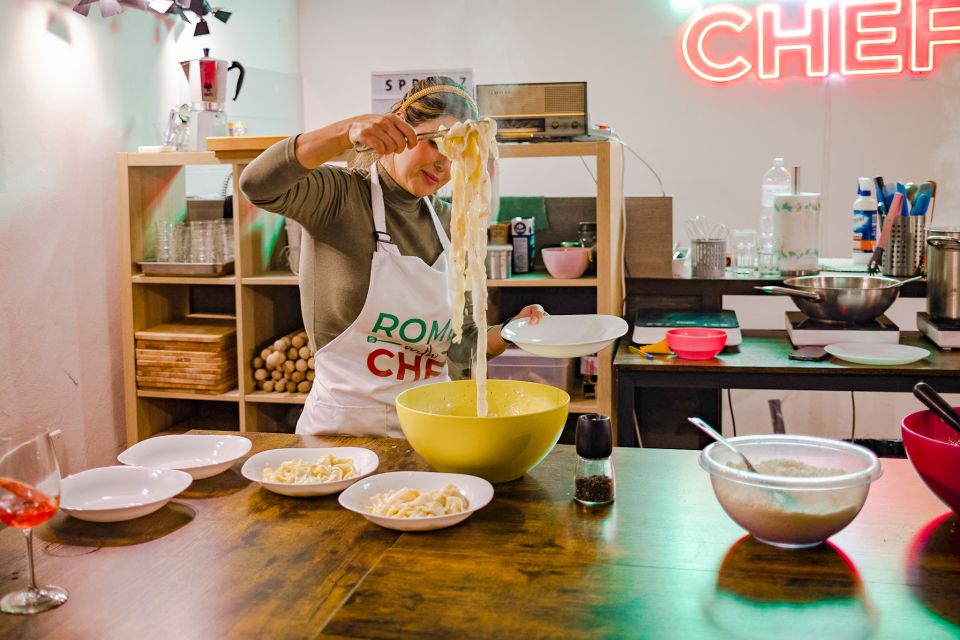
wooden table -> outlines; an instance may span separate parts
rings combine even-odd
[[[832,358],[818,362],[790,361],[789,356],[794,349],[784,331],[743,331],[743,342],[732,351],[726,350],[715,359],[704,361],[683,360],[672,356],[656,356],[650,361],[628,350],[629,340],[622,339],[614,360],[618,394],[618,445],[637,446],[633,411],[636,411],[643,446],[682,446],[668,437],[659,440],[661,434],[673,431],[673,425],[661,423],[672,420],[682,425],[681,432],[695,443],[703,444],[699,432],[685,424],[685,416],[693,414],[683,411],[675,416],[665,409],[663,389],[711,389],[717,391],[707,405],[699,407],[698,414],[716,425],[720,425],[721,405],[720,389],[777,389],[910,392],[916,381],[925,380],[941,393],[960,393],[960,350],[942,351],[917,332],[902,332],[900,343],[924,348],[932,353],[929,357],[911,364],[885,367],[855,364]]]
[[[105,525],[80,522],[60,514],[35,532],[39,581],[59,584],[70,590],[70,602],[57,610],[30,617],[0,615],[1,638],[192,639],[231,638],[727,638],[734,629],[754,638],[921,638],[925,640],[960,637],[960,522],[922,486],[907,460],[883,460],[884,476],[874,485],[861,515],[827,545],[804,551],[782,551],[749,539],[720,509],[694,451],[617,448],[614,455],[619,490],[613,506],[589,511],[572,502],[574,450],[560,445],[527,478],[496,486],[495,501],[458,526],[430,533],[404,534],[380,528],[339,507],[335,497],[295,499],[269,493],[239,476],[239,464],[215,478],[199,481],[159,512],[135,521]],[[22,536],[15,530],[0,531],[0,593],[24,585],[25,562]],[[348,442],[374,449],[381,456],[381,471],[426,468],[403,440],[355,439]],[[250,433],[254,451],[300,444],[297,436]],[[348,439],[304,438],[306,445],[338,444]]]

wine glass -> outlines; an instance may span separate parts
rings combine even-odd
[[[0,436],[0,519],[4,524],[23,530],[27,547],[28,588],[6,594],[0,601],[0,608],[4,613],[19,614],[32,614],[55,608],[66,602],[68,595],[66,590],[58,586],[37,587],[34,576],[32,537],[32,528],[52,518],[59,508],[60,490],[60,473],[50,436],[46,429],[38,427],[28,429],[10,436]]]

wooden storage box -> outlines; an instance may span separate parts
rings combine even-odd
[[[236,324],[234,318],[187,317],[136,332],[136,380],[139,388],[185,390],[206,394],[221,394],[237,386]]]

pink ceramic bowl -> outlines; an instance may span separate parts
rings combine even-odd
[[[727,335],[725,331],[719,329],[703,328],[684,328],[680,329],[670,329],[666,331],[667,342],[672,351],[680,358],[690,360],[708,360],[714,358],[725,346]]]
[[[552,277],[559,279],[572,279],[579,278],[586,270],[589,264],[591,252],[589,247],[553,247],[543,249],[541,252],[544,264]]]
[[[925,410],[910,414],[902,420],[902,436],[907,454],[918,474],[930,490],[956,513],[960,513],[960,435],[931,411]]]

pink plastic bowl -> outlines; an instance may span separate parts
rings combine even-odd
[[[931,411],[925,410],[910,414],[902,420],[902,436],[907,454],[918,474],[930,490],[956,513],[960,514],[960,441],[960,435]]]
[[[670,329],[666,331],[667,342],[672,351],[680,358],[690,360],[708,360],[714,358],[724,347],[728,336],[725,331],[719,329],[703,328],[684,328],[682,329]]]
[[[541,253],[545,267],[552,277],[559,279],[572,279],[579,278],[586,270],[589,264],[591,250],[587,247],[553,247],[543,249]]]

